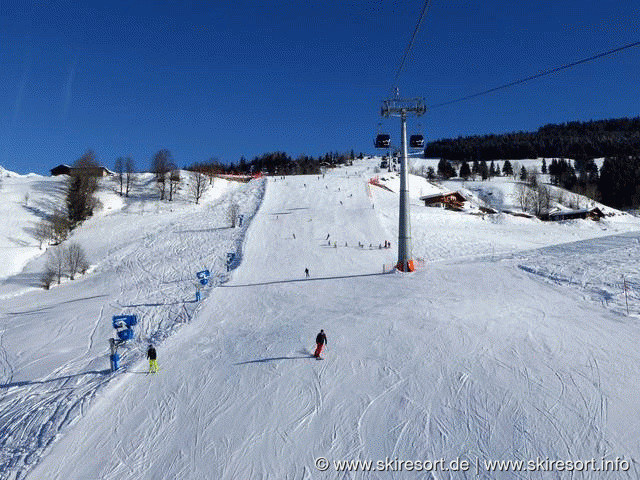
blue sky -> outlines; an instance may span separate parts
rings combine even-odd
[[[163,147],[169,149],[179,167],[215,157],[226,163],[276,150],[317,156],[328,151],[374,152],[372,141],[379,127],[399,138],[399,121],[379,119],[380,102],[390,95],[395,74],[423,6],[423,1],[346,0],[197,2],[161,1],[46,1],[29,2],[0,0],[0,166],[19,173],[47,173],[55,164],[72,162],[92,148],[101,163],[110,168],[118,156],[131,156],[140,170],[148,169],[152,155]],[[402,97],[423,96],[429,106],[484,90],[607,50],[640,40],[640,1],[562,0],[433,0],[398,83]],[[640,46],[624,52],[493,94],[428,111],[426,115],[410,122],[410,133],[421,131],[428,140],[461,135],[535,129],[546,123],[640,115]]]

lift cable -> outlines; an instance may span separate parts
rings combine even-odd
[[[640,45],[640,41],[638,41],[604,52],[558,67],[543,71],[531,76],[496,87],[456,99],[429,106],[429,109],[433,109],[461,102],[481,96],[500,90],[527,82],[531,80],[555,73],[584,63],[622,51],[626,49]]]
[[[409,54],[411,50],[418,32],[421,24],[430,5],[431,0],[425,0],[425,2],[421,13],[413,33],[410,42],[405,51],[394,79],[393,86],[395,88],[398,86],[397,83],[400,75],[403,69]]]

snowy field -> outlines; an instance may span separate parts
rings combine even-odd
[[[397,176],[384,181],[393,192],[367,184],[378,161],[364,160],[319,176],[270,178],[241,185],[218,181],[200,206],[189,202],[186,195],[173,204],[153,200],[151,181],[140,183],[134,197],[124,201],[103,187],[103,211],[74,232],[72,240],[83,245],[93,266],[88,274],[45,291],[36,286],[44,260],[23,226],[38,215],[24,203],[24,192],[58,188],[55,179],[24,177],[5,179],[3,191],[13,190],[13,200],[0,206],[13,220],[1,226],[0,248],[20,252],[22,261],[2,263],[0,293],[0,479],[315,479],[402,478],[445,479],[635,479],[640,478],[640,350],[640,267],[640,220],[620,213],[596,222],[585,220],[550,223],[503,214],[482,216],[422,206],[418,196],[453,187],[434,185],[419,177],[410,177],[413,256],[425,260],[414,274],[385,273],[397,256]],[[111,315],[138,313],[137,339],[124,350],[123,369],[110,374],[107,339],[112,336]],[[468,191],[494,190],[509,204],[512,185],[498,180],[465,184]],[[193,302],[195,272],[207,267],[215,277],[200,303]],[[150,340],[158,346],[160,373],[148,376],[143,353]],[[329,343],[322,362],[310,357],[315,335],[323,327]],[[489,471],[491,460],[522,461],[529,471]],[[246,218],[242,228],[229,228],[227,211],[235,201]],[[372,461],[379,471],[343,470],[336,461]],[[227,252],[236,252],[240,260],[228,275],[224,266]],[[422,462],[420,471],[399,471],[400,462]],[[377,248],[389,239],[392,249]],[[622,275],[629,289],[625,302]]]

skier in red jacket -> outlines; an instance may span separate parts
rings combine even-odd
[[[327,342],[327,338],[326,335],[322,329],[321,329],[320,333],[317,335],[316,340],[316,344],[317,346],[315,352],[313,356],[316,358],[319,358],[325,344],[326,346]]]

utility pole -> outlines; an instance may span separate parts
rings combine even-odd
[[[407,114],[413,114],[420,116],[426,112],[426,107],[422,98],[402,99],[398,98],[398,91],[396,90],[394,99],[384,100],[381,109],[381,115],[384,117],[400,117],[401,121],[401,153],[400,186],[399,213],[398,258],[396,266],[397,269],[403,272],[410,272],[414,271],[414,265],[412,257],[411,240],[411,231],[409,205],[408,170],[408,152],[406,126]]]

